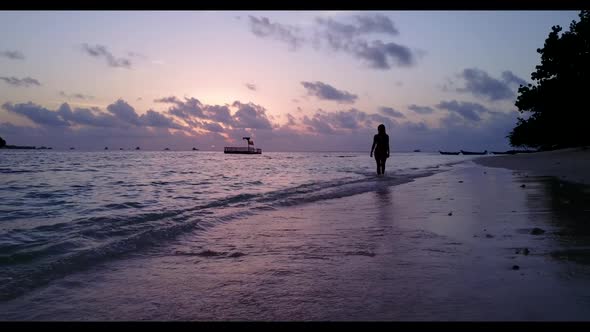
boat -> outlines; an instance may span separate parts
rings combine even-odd
[[[250,146],[255,144],[254,143],[251,139],[250,137],[243,137],[242,139],[247,141],[247,147],[224,147],[224,153],[229,154],[260,154],[262,153],[262,149],[252,147]]]
[[[421,150],[419,149],[417,149],[412,152],[421,152]]]
[[[199,151],[199,149],[198,149],[194,147],[193,146],[192,151]]]
[[[486,150],[482,152],[475,152],[460,150],[463,155],[485,155],[487,154],[487,150]]]
[[[490,152],[495,155],[513,155],[519,153],[531,153],[538,152],[535,150],[507,150],[509,151],[498,152],[494,151]]]
[[[438,152],[442,155],[458,155],[461,153],[459,152],[450,152],[440,151]]]

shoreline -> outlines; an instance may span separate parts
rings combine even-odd
[[[576,148],[569,148],[560,150],[523,154],[482,157],[472,160],[476,163],[488,167],[502,168],[520,171],[528,171],[535,175],[544,176],[552,176],[562,180],[586,185],[590,185],[590,149]]]
[[[139,253],[69,275],[11,301],[0,303],[0,319],[9,320],[238,320],[274,321],[278,320],[333,321],[362,320],[446,320],[450,321],[489,320],[583,320],[590,315],[590,266],[587,261],[590,238],[580,229],[586,216],[583,205],[570,205],[562,200],[576,200],[584,193],[555,179],[524,175],[509,170],[464,163],[451,169],[405,183],[355,195],[291,206],[218,224],[205,232],[186,234],[151,254]],[[545,232],[537,236],[530,232],[538,227]]]

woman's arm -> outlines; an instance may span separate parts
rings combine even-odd
[[[391,156],[390,155],[389,139],[389,136],[387,136],[387,144],[386,149],[387,157]]]
[[[376,136],[374,136],[374,138],[370,154],[370,157],[373,157],[373,152],[375,147],[377,143]]]

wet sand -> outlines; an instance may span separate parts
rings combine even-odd
[[[510,169],[527,171],[533,174],[557,177],[564,180],[590,185],[590,149],[574,148],[551,151],[526,154],[486,157],[481,158],[474,160],[479,164],[490,167],[498,167]]]
[[[587,187],[547,177],[529,175],[500,168],[488,168],[470,162],[454,166],[452,170],[374,192],[285,208],[216,225],[197,234],[187,234],[171,244],[74,274],[17,299],[0,304],[0,320],[12,320],[339,320],[587,320],[590,315],[590,229],[587,222],[590,215],[590,193]],[[534,228],[543,229],[542,235],[530,234]]]

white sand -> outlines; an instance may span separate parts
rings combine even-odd
[[[536,175],[547,176],[554,176],[567,181],[577,182],[586,184],[590,184],[590,149],[584,150],[580,148],[572,148],[553,151],[526,154],[486,157],[479,158],[473,161],[482,165],[490,167],[497,167],[517,170],[530,171]]]

